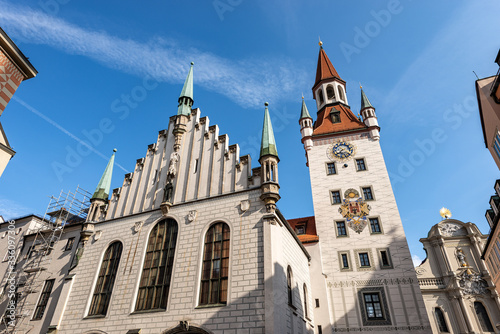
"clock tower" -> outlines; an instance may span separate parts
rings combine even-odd
[[[318,300],[320,307],[315,309],[315,324],[324,328],[330,328],[335,332],[356,331],[369,331],[375,333],[429,333],[430,327],[419,286],[380,145],[380,130],[375,109],[361,87],[361,108],[357,117],[351,110],[348,103],[346,84],[333,66],[320,42],[316,79],[312,89],[313,96],[316,102],[317,114],[314,122],[303,100],[299,123],[310,176],[313,197],[315,229],[319,240],[316,251],[320,254],[320,264],[312,267],[311,280],[325,284],[313,284],[313,298]]]

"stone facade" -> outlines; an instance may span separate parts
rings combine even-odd
[[[432,332],[437,333],[447,332],[452,333],[498,333],[500,320],[500,300],[485,263],[481,258],[481,252],[485,245],[487,236],[482,234],[475,224],[462,222],[454,219],[446,219],[433,226],[429,232],[427,237],[420,239],[427,254],[426,259],[416,268],[419,284],[423,295],[427,313],[431,322]]]

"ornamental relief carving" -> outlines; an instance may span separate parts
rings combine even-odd
[[[439,226],[439,230],[442,236],[463,236],[467,235],[467,234],[466,230],[460,225],[455,223],[448,222],[450,223],[441,223]]]

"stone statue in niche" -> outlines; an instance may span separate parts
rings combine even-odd
[[[171,203],[172,202],[173,186],[171,180],[168,180],[168,181],[164,188],[164,193],[163,202],[167,202]]]
[[[177,152],[173,152],[170,157],[170,159],[167,176],[168,176],[169,179],[175,177],[175,176],[177,172],[177,162],[178,162],[180,157],[178,153]]]
[[[456,251],[456,255],[459,262],[459,265],[462,267],[467,267],[468,265],[467,260],[466,262],[466,257],[462,249],[461,248],[457,248]]]

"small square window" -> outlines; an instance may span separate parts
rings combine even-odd
[[[371,187],[363,187],[362,189],[365,201],[366,200],[372,200],[374,199],[373,194]]]
[[[339,123],[341,122],[340,115],[340,111],[333,111],[330,113],[331,117],[332,123]]]
[[[364,171],[366,170],[366,166],[364,158],[359,158],[361,159],[356,159],[356,165],[357,171]]]
[[[346,225],[344,221],[338,221],[336,222],[337,232],[337,236],[339,237],[343,236],[347,236],[347,232]]]
[[[370,267],[370,262],[368,253],[359,253],[360,266],[363,267]]]
[[[337,173],[336,170],[336,168],[335,163],[331,162],[333,163],[327,163],[327,175],[333,175]]]
[[[340,191],[331,191],[331,196],[332,204],[341,204],[341,198]]]
[[[379,220],[378,218],[369,218],[371,233],[374,234],[382,233]]]
[[[306,233],[306,224],[302,224],[300,225],[296,225],[296,234],[298,235],[302,235]]]
[[[315,307],[318,308],[320,307],[320,303],[319,299],[315,299]]]
[[[72,238],[69,238],[66,245],[64,250],[67,251],[72,249],[74,242],[75,238],[74,237],[70,237]]]

